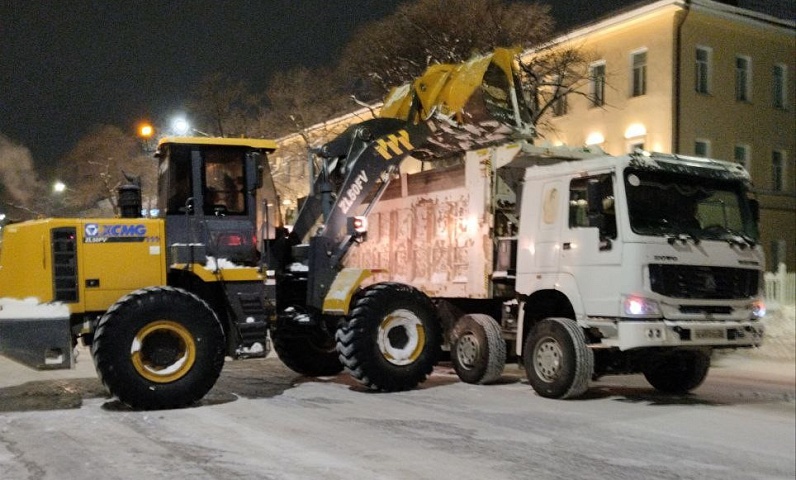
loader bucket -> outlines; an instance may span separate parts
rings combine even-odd
[[[474,58],[460,64],[440,64],[431,66],[412,83],[393,89],[385,99],[380,116],[405,120],[415,124],[425,122],[429,123],[433,131],[428,143],[413,153],[414,157],[422,160],[440,158],[462,151],[483,147],[522,135],[527,135],[530,130],[527,111],[516,81],[517,73],[514,60],[517,51],[508,49],[498,49],[491,54]]]
[[[34,305],[29,302],[2,299],[0,303],[0,354],[27,366],[38,369],[68,369],[73,367],[74,363],[69,311],[66,307],[55,305]]]

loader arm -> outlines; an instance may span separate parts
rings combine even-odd
[[[364,203],[375,204],[388,185],[403,159],[425,143],[430,131],[424,123],[414,125],[398,119],[378,118],[361,123],[350,128],[336,139],[326,144],[318,153],[323,159],[323,168],[314,182],[315,194],[309,197],[298,214],[292,234],[296,242],[303,240],[322,214],[323,226],[309,241],[307,305],[319,309],[335,277],[341,269],[344,258],[356,240],[356,235],[347,229],[348,223],[354,216],[367,215],[369,208],[362,213],[361,208]]]

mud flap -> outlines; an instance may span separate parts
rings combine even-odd
[[[57,318],[0,318],[0,354],[25,365],[39,370],[60,369],[68,369],[74,366],[72,339],[70,329],[70,320],[68,316]]]

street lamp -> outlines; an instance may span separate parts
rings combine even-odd
[[[67,190],[67,187],[63,182],[59,181],[55,181],[52,188],[53,188],[53,192],[58,193],[62,193]]]

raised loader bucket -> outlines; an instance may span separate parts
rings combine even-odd
[[[385,99],[380,116],[401,119],[414,124],[426,122],[433,129],[427,144],[413,152],[413,157],[423,160],[445,157],[457,152],[483,147],[510,139],[530,135],[530,125],[522,94],[519,90],[518,74],[515,59],[517,51],[509,49],[496,49],[492,54],[477,57],[459,64],[440,64],[430,66],[422,75],[409,84],[393,89]]]
[[[69,310],[66,306],[58,304],[39,304],[34,301],[25,301],[6,299],[0,299],[0,354],[30,367],[38,369],[70,369],[74,364],[72,338],[71,339]]]

